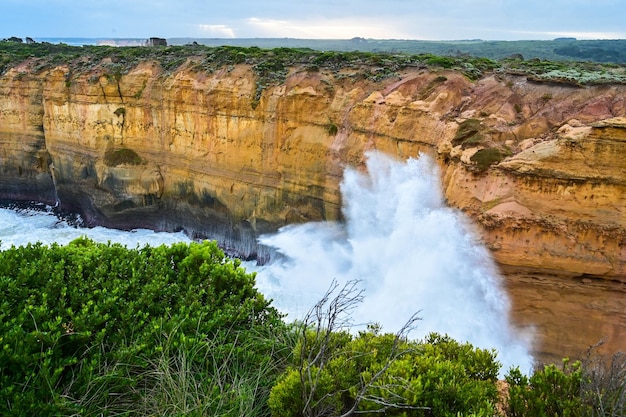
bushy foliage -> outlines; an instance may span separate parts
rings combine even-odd
[[[569,68],[565,69],[557,69],[546,72],[537,77],[542,80],[568,83],[567,82],[583,85],[586,84],[599,84],[622,83],[626,82],[626,74],[606,71],[591,71],[579,68]]]
[[[334,333],[328,344],[324,345],[326,352],[316,351],[312,358],[322,354],[329,356],[326,366],[309,368],[298,347],[294,352],[294,362],[285,372],[271,391],[269,403],[273,417],[293,417],[298,416],[358,414],[377,415],[384,411],[385,415],[428,416],[493,415],[497,396],[496,382],[500,365],[495,359],[495,352],[475,348],[469,344],[462,344],[446,336],[432,334],[423,341],[398,340],[394,334],[380,334],[376,331],[370,330],[353,337],[346,333]],[[309,403],[305,403],[301,395],[302,391],[315,391]],[[358,396],[362,396],[357,408],[350,412]],[[371,385],[364,387],[363,381],[374,381]],[[306,338],[312,338],[314,333],[308,332]]]
[[[509,385],[509,392],[507,416],[514,417],[537,416],[545,416],[576,417],[589,415],[588,409],[584,407],[581,394],[581,384],[583,376],[580,362],[575,362],[571,364],[568,360],[564,360],[562,369],[553,364],[547,365],[542,369],[536,371],[529,377],[525,376],[517,369],[510,370],[505,379]]]
[[[526,61],[514,60],[503,60],[499,71],[523,75],[526,75],[529,80],[537,82],[545,82],[580,87],[585,85],[606,84],[622,84],[626,82],[626,68],[622,65],[602,64],[590,62],[567,62],[549,61],[535,59]]]
[[[144,163],[142,159],[134,150],[127,148],[121,148],[105,153],[104,159],[104,163],[108,166],[116,166],[124,164],[137,165]]]
[[[274,334],[285,331],[281,317],[254,287],[254,276],[246,273],[237,260],[231,260],[212,242],[129,249],[117,244],[97,244],[83,237],[66,246],[33,244],[0,252],[0,415],[114,415],[122,412],[130,415],[149,399],[154,399],[155,385],[164,381],[153,378],[157,370],[191,367],[196,380],[209,380],[215,391],[205,400],[214,402],[227,391],[235,402],[231,388],[240,387],[242,380],[254,381],[248,400],[262,404],[273,382],[272,374],[258,372],[272,366],[279,355]],[[236,364],[238,371],[230,374],[223,372],[222,363]],[[256,380],[245,375],[245,369],[257,376]]]
[[[435,333],[422,340],[409,340],[404,332],[388,334],[373,326],[355,335],[342,329],[347,322],[343,317],[362,297],[349,286],[335,299],[323,299],[306,322],[289,325],[255,288],[254,276],[243,271],[238,260],[231,260],[212,242],[129,249],[117,244],[98,244],[83,237],[66,246],[34,244],[0,251],[0,415],[64,416],[235,415],[279,417],[358,414],[412,416],[496,416],[498,402],[497,377],[500,366],[493,351],[480,349]],[[615,354],[610,361],[595,355],[582,362],[564,361],[563,366],[548,365],[527,376],[514,368],[507,373],[508,393],[504,414],[511,417],[532,416],[623,416],[626,405],[626,356]],[[413,328],[414,316],[403,330]],[[329,304],[328,315],[320,310]]]
[[[471,118],[466,120],[459,124],[459,125],[456,133],[452,140],[452,144],[456,146],[460,144],[464,144],[469,141],[473,141],[479,134],[484,128],[480,120]]]

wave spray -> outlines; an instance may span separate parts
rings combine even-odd
[[[531,371],[533,361],[526,340],[511,327],[509,320],[509,301],[490,255],[477,239],[462,214],[446,206],[441,193],[437,166],[426,156],[404,162],[396,161],[380,153],[368,153],[366,174],[347,168],[341,186],[345,223],[312,223],[288,226],[273,235],[261,236],[260,243],[274,249],[279,255],[268,264],[257,269],[258,288],[274,301],[274,305],[293,319],[301,318],[328,290],[333,280],[341,284],[350,280],[358,280],[364,291],[364,302],[354,311],[352,319],[355,324],[377,323],[386,331],[398,331],[416,310],[421,319],[410,337],[422,337],[431,332],[446,334],[460,341],[467,341],[479,348],[496,349],[504,372],[515,365],[525,372]]]

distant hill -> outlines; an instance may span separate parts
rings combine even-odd
[[[299,48],[309,48],[317,50],[405,53],[413,54],[426,53],[443,56],[461,56],[465,55],[495,59],[509,58],[513,56],[528,59],[536,58],[553,61],[587,61],[607,63],[626,63],[626,40],[578,40],[574,38],[558,38],[553,40],[487,41],[479,39],[452,41],[388,40],[368,39],[358,37],[348,40],[327,40],[284,38],[168,38],[168,45],[182,45],[195,42],[206,46],[224,46],[222,45],[268,48],[284,47]]]
[[[286,38],[178,38],[162,39],[169,45],[188,45],[194,43],[213,47],[222,46],[257,47],[267,49],[283,47],[292,48],[308,48],[321,51],[354,51],[380,53],[428,54],[457,57],[469,56],[499,60],[508,58],[527,59],[537,59],[553,61],[583,61],[601,63],[626,64],[626,39],[610,40],[580,40],[570,37],[563,37],[550,40],[534,40],[500,41],[473,39],[468,40],[434,41],[390,39],[370,39],[357,37],[350,39],[308,39]],[[141,46],[146,43],[146,39],[128,38],[107,39],[101,38],[40,38],[36,39],[26,38],[27,42],[46,42],[54,44],[65,44],[74,46],[93,45],[126,46]],[[10,39],[22,40],[17,38]]]

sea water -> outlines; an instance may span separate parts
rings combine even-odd
[[[182,241],[191,241],[183,232],[174,233],[155,232],[151,230],[139,229],[128,231],[124,231],[102,227],[84,228],[76,226],[75,221],[57,217],[51,207],[39,206],[39,209],[12,209],[0,208],[0,250],[9,248],[13,246],[23,246],[29,243],[40,242],[46,244],[56,243],[64,245],[77,238],[85,236],[97,242],[104,243],[110,242],[115,243],[120,243],[130,248],[147,245],[171,244]]]

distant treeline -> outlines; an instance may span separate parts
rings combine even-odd
[[[383,40],[358,38],[347,40],[323,40],[287,38],[211,39],[176,38],[167,40],[171,45],[181,45],[194,42],[209,46],[221,46],[225,45],[249,47],[256,46],[263,48],[289,47],[296,48],[308,48],[320,50],[376,52],[419,54],[424,53],[447,56],[461,56],[466,55],[499,60],[520,55],[526,59],[538,58],[543,60],[560,61],[587,61],[607,63],[626,63],[626,40],[577,40],[573,38],[560,38],[553,40],[487,41],[481,40],[437,41],[403,40]]]
[[[626,62],[626,41],[620,40],[605,40],[601,41],[574,41],[564,42],[564,45],[554,49],[555,54],[566,57],[571,57],[580,60],[586,60],[598,62],[605,62],[622,63]]]
[[[358,37],[350,39],[322,39],[270,38],[175,38],[167,39],[154,37],[144,41],[121,39],[116,40],[88,39],[69,39],[56,38],[51,43],[65,43],[71,45],[80,45],[77,41],[89,45],[103,44],[121,46],[133,46],[200,45],[215,47],[222,46],[255,47],[271,49],[276,48],[308,48],[320,51],[366,52],[377,53],[428,54],[459,57],[468,56],[499,60],[509,58],[536,59],[555,61],[581,61],[622,64],[626,64],[626,39],[610,40],[579,40],[567,37],[550,40],[488,41],[478,39],[450,41],[435,41],[382,39],[369,39]],[[32,44],[38,42],[32,38],[10,37],[2,41]]]

